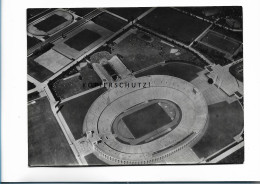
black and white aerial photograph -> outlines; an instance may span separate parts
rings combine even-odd
[[[244,95],[243,72],[243,25],[242,6],[179,6],[173,7],[106,7],[88,8],[84,7],[70,8],[30,8],[26,9],[27,22],[23,22],[27,29],[27,96],[28,120],[28,167],[53,166],[70,166],[163,165],[244,164]]]

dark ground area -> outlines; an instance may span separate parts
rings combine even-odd
[[[83,30],[77,34],[70,38],[66,41],[64,43],[70,47],[76,49],[77,51],[81,51],[82,50],[88,46],[92,43],[99,39],[102,36],[97,33],[94,32],[87,29],[85,29]]]
[[[135,138],[139,138],[163,126],[171,122],[171,118],[168,115],[158,103],[155,103],[128,115],[122,118],[125,124],[134,136]]]
[[[141,7],[137,8],[106,8],[107,10],[124,18],[128,20],[128,21],[132,21],[133,20],[149,9],[148,7]]]
[[[92,21],[101,26],[113,32],[116,32],[117,31],[127,24],[127,22],[121,19],[107,13],[103,13],[101,14],[96,17],[92,19]]]
[[[163,43],[161,41],[158,37],[152,36],[148,34],[138,30],[136,34],[132,34],[127,37],[112,48],[112,53],[113,55],[117,54],[126,67],[130,70],[135,72],[150,66],[164,61],[171,60],[184,60],[190,63],[193,63],[197,65],[205,65],[203,61],[190,51],[180,47],[172,43],[173,47]],[[179,56],[170,52],[173,48],[178,50]],[[144,39],[144,34],[152,40],[152,42],[146,40],[148,39]]]
[[[30,90],[36,87],[34,84],[28,81],[27,82],[27,89]]]
[[[34,25],[36,28],[45,32],[47,32],[53,29],[58,26],[67,21],[68,20],[63,17],[56,14],[53,14],[53,15],[38,23]]]
[[[34,37],[27,36],[27,49],[31,48],[32,47],[41,42],[42,42],[42,41]]]
[[[184,43],[188,45],[189,44],[205,30],[210,24],[211,23],[206,22],[194,17],[185,14],[173,9],[174,8],[157,8],[150,13],[140,20],[141,25],[152,29],[171,38]]]
[[[28,94],[27,97],[28,102],[34,100],[41,97],[40,96],[40,95],[38,91],[35,91],[35,92]]]
[[[73,135],[76,140],[82,137],[82,132],[83,122],[88,110],[93,102],[103,93],[107,90],[104,88],[100,88],[102,89],[99,89],[89,93],[73,99],[63,103],[60,105],[62,114]]]
[[[75,11],[75,14],[82,17],[88,14],[94,10],[96,9],[94,8],[70,8],[69,10],[73,11],[74,13]]]
[[[46,97],[39,100],[34,104],[28,106],[28,136],[29,166],[46,166],[53,165],[51,166],[73,165],[79,165],[68,143],[51,110],[49,102]]]
[[[216,50],[205,45],[201,43],[195,42],[197,43],[195,43],[191,46],[202,54],[212,62],[216,64],[220,64],[222,66],[226,65],[231,63],[232,61],[226,58],[225,57],[226,54],[222,52]]]
[[[166,64],[162,66],[163,65],[157,66],[155,67],[142,72],[135,75],[136,77],[140,77],[148,75],[167,75],[172,76],[183,79],[189,82],[190,81],[197,77],[197,73],[203,70],[204,69],[197,66],[191,64],[179,62],[170,62]]]
[[[236,101],[230,104],[226,102],[222,102],[208,106],[209,116],[209,124],[207,129],[204,135],[200,141],[192,148],[195,153],[200,157],[204,157],[205,158],[211,155],[217,151],[223,148],[234,141],[233,137],[239,134],[242,130],[244,126],[244,121],[243,110],[238,101]]]
[[[243,42],[243,32],[234,32],[223,28],[216,26],[214,26],[210,28],[212,30],[227,36],[232,38],[241,42]]]
[[[106,163],[99,159],[92,153],[86,156],[85,157],[86,160],[88,164],[92,166],[97,165],[103,165],[101,166],[108,165]]]
[[[58,98],[63,99],[64,99],[77,94],[84,91],[88,90],[97,86],[95,85],[103,82],[101,80],[94,70],[89,68],[86,66],[80,70],[80,74],[79,76],[75,76],[65,80],[61,79],[56,81],[52,87],[53,90]]]
[[[232,54],[239,48],[240,44],[240,43],[234,41],[229,38],[224,36],[220,36],[216,34],[215,33],[210,31],[201,39],[201,41],[206,43],[215,47],[231,54]]]
[[[244,147],[236,151],[232,154],[218,162],[218,164],[242,164],[244,161]]]

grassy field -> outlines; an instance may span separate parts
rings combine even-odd
[[[243,111],[238,101],[229,104],[226,102],[222,102],[208,106],[209,114],[209,124],[205,134],[199,142],[193,147],[193,151],[200,157],[207,157],[211,155],[217,151],[223,148],[234,141],[233,137],[239,134],[242,130],[244,126],[244,120]]]
[[[63,17],[56,14],[55,14],[51,16],[38,23],[34,25],[36,28],[45,32],[47,32],[53,29],[58,26],[67,21],[68,20]]]
[[[137,111],[122,118],[128,128],[134,136],[135,138],[139,138],[163,126],[171,122],[171,119],[163,109],[161,106],[156,103],[155,103]]]
[[[29,166],[47,166],[51,165],[51,166],[74,165],[78,165],[75,157],[68,143],[51,110],[49,102],[46,97],[36,101],[36,103],[28,106],[28,138]]]
[[[127,22],[114,16],[107,13],[103,13],[101,14],[96,17],[92,19],[92,21],[101,26],[113,32],[116,32],[117,31],[127,24]]]
[[[140,22],[143,26],[144,26],[152,29],[171,38],[175,39],[184,43],[188,45],[189,44],[199,36],[210,24],[197,18],[193,17],[190,16],[173,9],[174,8],[157,8],[140,20]]]
[[[170,62],[161,67],[161,65],[147,70],[142,72],[135,75],[136,77],[140,77],[148,75],[167,75],[177,77],[185,80],[189,82],[190,81],[197,77],[197,73],[203,70],[204,69],[197,66],[191,64],[179,62]]]
[[[212,63],[219,64],[222,66],[229,64],[233,61],[230,60],[225,58],[225,56],[226,54],[222,52],[216,50],[205,45],[201,43],[195,43],[197,44],[193,44],[192,47],[198,51],[211,61]]]
[[[190,62],[195,63],[199,62],[198,58],[191,52],[176,45],[170,46],[166,44],[161,42],[159,38],[146,34],[154,41],[148,42],[141,37],[145,34],[141,31],[137,31],[137,34],[131,34],[124,39],[112,48],[112,54],[115,55],[115,54],[119,55],[122,61],[128,69],[136,72],[147,67],[167,60],[184,60]],[[172,49],[176,49],[181,54],[177,55],[171,52]]]
[[[101,80],[94,70],[89,68],[86,66],[80,70],[80,74],[79,76],[75,76],[65,80],[61,79],[57,81],[54,83],[52,88],[58,98],[59,97],[60,99],[64,99],[82,92],[90,89],[93,88],[95,83],[99,83],[103,82]]]
[[[70,129],[73,135],[76,140],[82,137],[82,132],[83,122],[88,110],[93,102],[103,93],[107,90],[104,88],[100,88],[102,89],[99,89],[89,93],[73,99],[69,101],[65,102],[61,104],[61,112],[64,117],[66,122]]]
[[[229,39],[231,38],[224,36],[226,35],[219,35],[211,31],[207,33],[201,40],[203,42],[213,46],[225,52],[232,54],[239,48],[240,44],[241,43],[235,42],[236,41]]]
[[[128,20],[129,21],[133,20],[149,9],[150,8],[144,7],[141,7],[137,8],[106,8],[107,10],[124,18]]]
[[[27,70],[28,74],[40,82],[42,82],[51,77],[54,73],[42,66],[36,62],[34,61],[34,57],[30,57],[26,60],[28,61],[27,66]]]
[[[40,82],[44,82],[47,79],[51,77],[54,73],[49,70],[46,68],[42,66],[33,60],[35,59],[51,49],[53,46],[53,44],[47,44],[44,46],[38,51],[37,51],[32,55],[28,57],[27,58],[27,73],[34,78]]]
[[[76,49],[77,51],[81,51],[82,50],[92,43],[99,39],[102,36],[94,32],[87,29],[85,29],[83,30],[77,34],[70,38],[66,41],[64,43],[70,47]]]
[[[217,26],[213,26],[212,28],[211,26],[211,30],[215,31],[222,34],[232,38],[241,42],[243,41],[243,32],[235,32],[228,30],[225,29]]]

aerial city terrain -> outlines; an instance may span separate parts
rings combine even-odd
[[[49,8],[27,9],[27,72],[28,100],[28,166],[82,166],[184,164],[240,164],[244,163],[243,59],[242,7],[150,7],[128,8]]]

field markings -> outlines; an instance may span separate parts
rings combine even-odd
[[[212,24],[202,32],[195,40],[190,43],[189,47],[191,47],[194,42],[198,40],[205,35],[212,26],[214,24]]]

